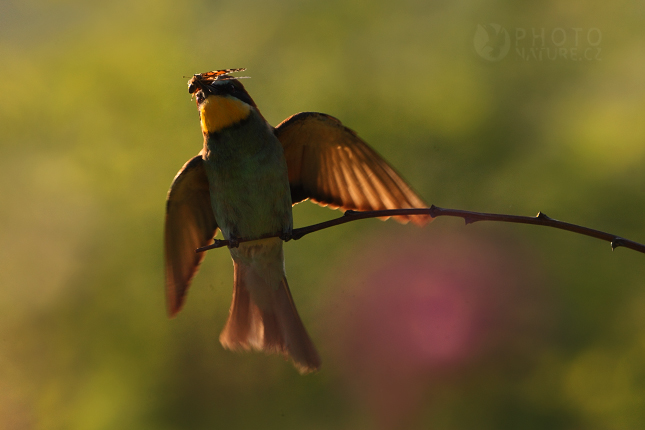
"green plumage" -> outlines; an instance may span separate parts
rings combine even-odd
[[[256,110],[252,110],[247,119],[218,133],[209,134],[204,144],[204,163],[210,187],[211,203],[216,220],[225,238],[252,238],[271,233],[290,233],[292,228],[291,198],[286,163],[282,146],[264,120]]]

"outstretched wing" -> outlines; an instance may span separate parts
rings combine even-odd
[[[283,145],[287,164],[293,204],[310,198],[323,206],[347,210],[372,210],[418,208],[428,207],[423,201],[387,162],[352,131],[335,118],[325,114],[313,112],[304,112],[291,116],[276,127],[275,133]],[[404,223],[410,220],[419,225],[423,225],[433,218],[428,216],[396,216],[397,220]]]
[[[211,206],[208,181],[203,164],[202,156],[198,155],[187,162],[175,177],[168,193],[166,208],[165,231],[165,258],[167,307],[169,316],[173,317],[178,313],[184,303],[186,292],[205,254],[194,252],[199,247],[210,244],[217,231],[217,226]]]

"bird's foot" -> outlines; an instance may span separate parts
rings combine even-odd
[[[291,232],[282,232],[279,237],[282,240],[286,242],[287,242],[293,238],[291,237],[293,237]]]
[[[238,248],[240,243],[239,240],[239,238],[235,236],[231,236],[228,240],[228,247],[231,248]]]

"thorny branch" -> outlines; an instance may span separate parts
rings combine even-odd
[[[429,208],[380,210],[376,211],[346,211],[342,217],[305,227],[294,229],[290,237],[285,237],[283,233],[270,234],[255,238],[237,238],[231,246],[236,247],[239,243],[273,237],[280,237],[284,240],[297,240],[310,233],[352,221],[368,218],[385,217],[400,215],[430,215],[434,218],[441,216],[461,217],[468,224],[480,221],[494,221],[538,225],[551,227],[569,231],[610,242],[612,250],[618,247],[625,247],[645,254],[645,245],[605,232],[553,219],[540,212],[535,217],[473,212],[469,211],[441,208],[433,205]],[[231,245],[228,240],[222,240],[216,239],[213,244],[196,249],[196,252],[202,252],[212,249]]]

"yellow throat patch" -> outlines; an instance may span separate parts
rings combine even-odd
[[[245,119],[249,116],[251,109],[249,105],[239,100],[232,97],[224,96],[209,95],[206,99],[200,106],[200,120],[203,133],[215,133],[219,132],[225,128],[237,123]]]

